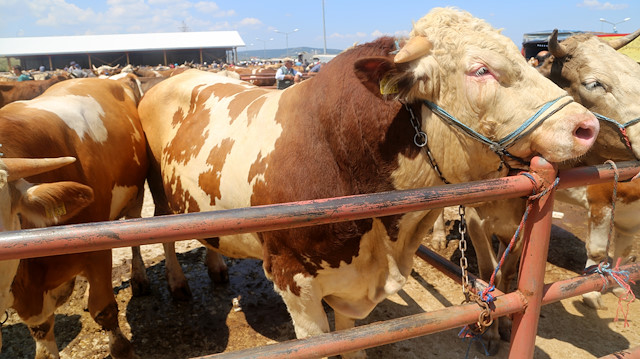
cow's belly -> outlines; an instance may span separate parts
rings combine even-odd
[[[256,233],[243,234],[220,237],[218,243],[211,245],[211,243],[207,243],[209,247],[222,254],[228,257],[237,258],[249,258],[262,259],[262,248],[261,243]]]

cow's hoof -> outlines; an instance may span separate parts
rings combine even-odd
[[[499,326],[498,329],[500,337],[503,340],[509,342],[511,337],[511,333],[512,323],[511,319],[505,316],[506,317],[500,317],[498,322]]]
[[[500,348],[501,342],[500,338],[498,321],[494,321],[494,324],[489,327],[482,335],[478,340],[474,340],[477,351],[489,356],[493,356],[497,354]]]
[[[185,286],[180,286],[173,288],[170,287],[169,290],[171,294],[173,300],[178,301],[184,302],[189,301],[192,299],[192,294],[190,289],[188,285],[183,285]]]
[[[501,343],[500,339],[497,339],[493,338],[489,340],[486,340],[478,341],[479,345],[483,346],[482,348],[478,348],[478,352],[479,351],[490,356],[495,356],[499,351]]]
[[[223,270],[219,270],[215,271],[215,270],[208,269],[208,274],[211,280],[215,283],[220,284],[224,284],[229,283],[229,275],[227,267]]]
[[[131,283],[132,296],[137,297],[146,296],[151,294],[151,288],[149,280],[144,280],[140,281],[132,279],[130,285]]]
[[[585,294],[584,293],[582,297],[583,299],[583,303],[587,306],[594,309],[606,309],[602,300],[602,296],[600,292],[597,292],[593,291],[595,292],[590,292]]]
[[[628,292],[627,291],[627,290],[621,287],[615,287],[617,288],[613,288],[612,291],[618,298],[625,298]]]

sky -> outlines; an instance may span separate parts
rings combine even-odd
[[[247,46],[241,50],[281,49],[306,46],[320,48],[332,49],[344,49],[356,43],[364,43],[383,35],[400,36],[409,34],[413,22],[425,15],[433,7],[452,6],[467,11],[499,28],[521,48],[523,33],[557,29],[612,32],[615,22],[618,33],[628,33],[640,28],[640,0],[625,0],[601,1],[597,0],[475,1],[444,1],[410,0],[385,1],[371,0],[315,0],[293,1],[267,0],[222,1],[174,0],[0,0],[0,37],[58,36],[193,31],[237,30]]]

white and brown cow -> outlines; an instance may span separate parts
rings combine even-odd
[[[545,104],[566,94],[528,65],[512,42],[483,21],[455,9],[435,9],[416,23],[410,38],[396,55],[396,39],[385,37],[338,54],[316,77],[282,91],[263,89],[241,81],[194,70],[169,78],[152,88],[141,101],[138,109],[152,155],[150,184],[158,214],[207,211],[437,185],[444,182],[429,163],[426,152],[414,143],[416,129],[411,125],[413,112],[417,129],[427,133],[431,153],[450,183],[501,177],[507,173],[499,157],[489,147],[439,118],[426,106],[425,99],[440,106],[470,128],[493,140],[501,139],[518,128]],[[286,304],[299,338],[330,331],[322,301],[334,308],[336,330],[353,327],[355,320],[365,318],[381,300],[401,289],[411,271],[414,254],[422,239],[421,233],[432,225],[438,212],[420,211],[406,214],[304,228],[221,237],[202,241],[210,248],[228,256],[262,258],[265,272]],[[593,115],[577,103],[562,101],[549,105],[548,118],[508,148],[512,155],[526,159],[539,153],[551,161],[563,161],[584,154],[594,142],[599,126]],[[361,351],[346,356],[363,357]]]
[[[112,220],[125,216],[139,216],[142,206],[143,186],[147,169],[146,145],[136,109],[140,94],[135,78],[129,77],[118,81],[98,79],[75,79],[62,82],[51,87],[42,95],[32,100],[14,102],[0,109],[0,141],[3,155],[0,159],[0,201],[3,231],[54,225]],[[102,251],[0,262],[3,268],[0,284],[0,312],[12,306],[27,325],[36,341],[36,358],[59,358],[54,332],[54,312],[71,294],[76,275],[83,275],[90,283],[88,308],[93,318],[109,334],[111,355],[115,358],[135,358],[131,344],[122,333],[118,323],[118,307],[114,297],[111,279],[111,251]],[[53,161],[53,169],[31,168],[46,161]],[[59,160],[48,160],[44,158],[62,158]]]
[[[550,38],[550,49],[553,55],[538,69],[570,94],[575,100],[594,112],[616,120],[621,124],[640,117],[640,105],[637,100],[640,89],[640,66],[628,57],[615,51],[640,35],[640,30],[624,38],[608,43],[591,34],[582,34],[573,36],[558,44],[556,30]],[[488,282],[504,250],[514,234],[524,213],[526,202],[520,198],[486,203],[466,210],[466,218],[469,232],[477,257],[480,277]],[[588,267],[605,259],[609,227],[612,214],[612,202],[613,184],[609,183],[558,191],[556,196],[557,200],[581,206],[589,210],[589,233],[587,240]],[[607,121],[601,121],[601,129],[595,144],[591,150],[578,161],[572,161],[562,166],[567,167],[602,164],[609,159],[616,161],[633,160],[640,158],[640,124],[628,127],[626,131],[633,149],[629,149],[617,125]],[[612,258],[627,257],[630,253],[632,240],[640,230],[639,201],[640,189],[636,183],[619,183],[618,188],[618,201],[616,205],[614,244]],[[497,274],[495,282],[497,289],[507,291],[516,273],[521,251],[521,243],[517,242]],[[497,325],[483,335],[483,339],[488,341],[489,351],[496,352],[500,335],[507,340],[510,335],[510,322],[504,317],[500,320],[499,335]],[[584,296],[585,303],[596,308],[602,307],[600,293],[593,292]],[[494,235],[501,243],[499,254],[494,252],[491,239]]]

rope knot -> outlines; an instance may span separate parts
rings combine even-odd
[[[601,292],[605,291],[607,287],[608,281],[606,277],[608,275],[612,277],[615,281],[624,291],[623,295],[618,297],[618,306],[614,322],[617,322],[619,313],[622,312],[624,319],[624,327],[628,327],[628,313],[631,302],[635,301],[636,297],[629,283],[635,284],[636,283],[629,278],[630,274],[628,271],[620,270],[619,267],[622,259],[618,257],[615,268],[611,268],[611,266],[608,262],[604,261],[596,265],[592,265],[584,270],[584,274],[592,274],[597,273],[603,278],[603,285]],[[625,310],[622,303],[623,301],[627,303]]]

